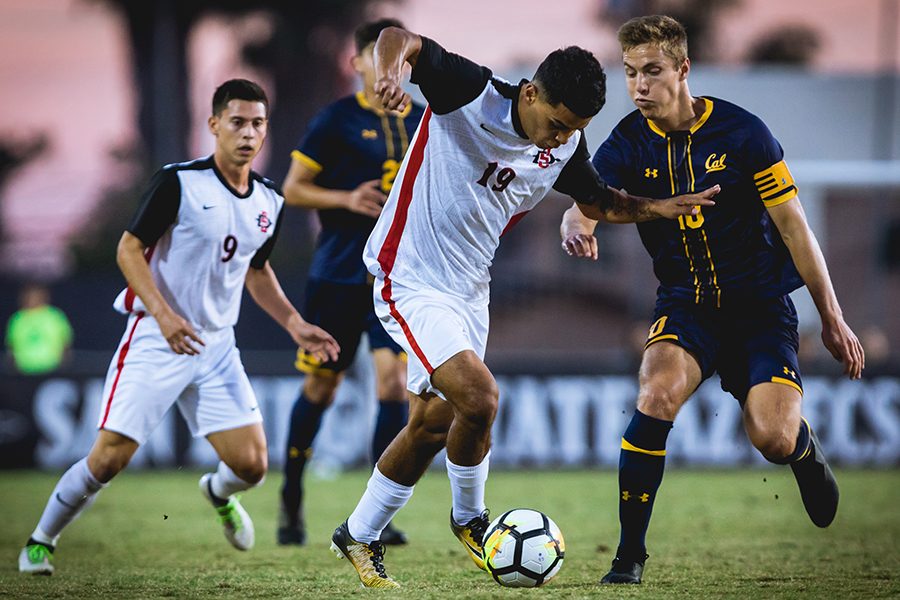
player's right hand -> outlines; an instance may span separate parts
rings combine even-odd
[[[374,92],[381,102],[383,110],[395,111],[399,112],[404,110],[411,100],[409,94],[405,92],[401,86],[399,81],[388,77],[382,77],[375,82],[374,87]]]
[[[598,260],[598,243],[596,237],[592,235],[583,233],[568,235],[562,242],[562,249],[570,256],[588,258],[592,260]]]
[[[701,206],[713,206],[717,203],[711,199],[722,190],[720,186],[717,184],[698,193],[682,195],[660,201],[654,203],[654,207],[660,216],[671,219],[675,219],[681,216],[690,216],[698,214]]]
[[[368,181],[362,183],[350,193],[347,206],[347,210],[374,218],[378,218],[381,213],[382,207],[386,199],[385,195],[381,189],[381,180],[376,179]]]
[[[865,365],[865,357],[863,348],[856,335],[842,318],[835,319],[823,319],[822,336],[823,343],[835,359],[843,363],[844,367],[844,374],[851,379],[860,379]]]
[[[172,350],[177,354],[197,355],[200,351],[198,346],[193,345],[205,346],[205,344],[190,324],[183,318],[178,315],[173,311],[169,310],[157,317],[157,322],[161,332]]]

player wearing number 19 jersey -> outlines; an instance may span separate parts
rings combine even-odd
[[[607,182],[641,195],[660,198],[716,184],[722,188],[715,205],[674,221],[655,221],[637,224],[641,238],[652,259],[659,285],[656,310],[644,352],[636,411],[623,436],[619,470],[621,536],[617,556],[602,583],[640,583],[646,558],[645,537],[656,493],[662,479],[666,438],[679,409],[702,381],[718,371],[722,387],[741,403],[748,437],[765,458],[776,464],[790,464],[798,482],[805,507],[816,526],[825,527],[834,519],[838,500],[838,488],[809,424],[800,416],[802,385],[798,363],[797,315],[788,293],[806,283],[823,319],[823,339],[836,358],[844,360],[849,376],[858,377],[862,366],[862,349],[843,319],[820,251],[800,208],[797,189],[778,142],[760,119],[732,103],[712,97],[692,97],[686,83],[690,68],[684,28],[670,17],[652,16],[630,20],[620,30],[627,86],[638,109],[623,119],[595,154],[594,164]],[[582,244],[592,231],[573,207],[562,225],[565,246],[573,254],[584,255]]]
[[[206,437],[221,458],[217,470],[200,478],[200,491],[218,513],[227,539],[236,549],[249,550],[254,544],[254,525],[234,494],[260,484],[266,471],[267,453],[260,412],[234,341],[233,326],[237,321],[243,289],[302,346],[326,359],[335,359],[338,349],[331,335],[305,322],[284,295],[267,260],[276,238],[283,200],[272,183],[251,171],[251,164],[266,138],[268,101],[260,86],[245,80],[230,80],[215,90],[208,124],[216,140],[216,152],[208,158],[165,167],[155,175],[136,215],[121,239],[116,259],[129,285],[115,301],[115,308],[128,316],[126,329],[111,362],[104,387],[96,441],[88,457],[77,462],[59,479],[37,526],[19,557],[20,572],[52,574],[51,556],[63,529],[94,501],[98,492],[125,467],[141,443],[145,442],[173,404],[177,404],[193,435]]]
[[[375,280],[375,311],[387,331],[409,354],[407,385],[410,399],[410,421],[380,458],[361,500],[347,521],[335,530],[331,549],[353,563],[364,586],[398,587],[385,571],[378,537],[385,524],[409,500],[414,485],[440,449],[446,446],[452,497],[450,527],[478,567],[484,568],[482,538],[489,519],[484,503],[491,427],[497,407],[497,385],[483,361],[488,331],[489,269],[503,231],[531,210],[552,187],[572,197],[587,214],[628,221],[692,213],[694,204],[712,204],[707,198],[716,191],[658,202],[630,197],[605,185],[591,165],[582,130],[604,104],[605,75],[593,55],[575,46],[550,53],[531,80],[512,84],[494,76],[489,69],[447,51],[432,40],[392,27],[382,32],[375,47],[376,91],[386,109],[402,109],[408,100],[399,83],[405,63],[412,65],[412,82],[418,85],[429,103],[383,211],[367,243],[363,258]]]

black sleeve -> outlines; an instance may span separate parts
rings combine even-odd
[[[181,194],[180,181],[176,170],[163,168],[154,175],[147,189],[142,197],[140,206],[126,230],[136,236],[147,246],[153,246],[176,220],[180,206]]]
[[[251,260],[250,266],[256,269],[263,269],[271,253],[279,233],[281,227],[284,210],[283,205],[276,220],[276,225],[273,233],[257,251]]]
[[[553,187],[557,191],[573,198],[576,202],[587,205],[604,204],[610,200],[611,193],[607,185],[600,176],[592,164],[587,147],[584,133],[582,132],[576,151],[563,168]]]
[[[457,54],[448,52],[433,40],[422,36],[422,46],[411,75],[411,82],[419,86],[434,114],[447,114],[471,102],[483,91],[492,74],[491,70]]]

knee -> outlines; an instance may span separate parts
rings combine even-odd
[[[303,392],[309,402],[318,405],[328,406],[333,402],[339,381],[339,374],[329,372],[325,373],[316,372],[308,375],[305,380],[303,388]]]
[[[659,419],[674,421],[680,408],[682,401],[676,393],[665,387],[651,384],[641,386],[638,397],[637,408],[643,413],[649,416]]]
[[[796,439],[796,435],[789,435],[782,431],[776,432],[759,432],[751,433],[749,436],[754,446],[767,460],[780,464],[795,451]]]
[[[392,373],[380,375],[377,380],[376,391],[378,399],[383,401],[398,402],[403,402],[407,400],[406,379],[403,374],[395,372],[390,372]]]
[[[455,400],[454,406],[457,417],[465,421],[472,426],[479,429],[490,429],[497,414],[499,402],[499,391],[495,382],[491,381],[478,383],[474,382],[464,388]]]

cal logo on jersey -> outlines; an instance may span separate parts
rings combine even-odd
[[[727,155],[724,152],[718,159],[716,153],[712,153],[707,159],[705,163],[706,172],[709,173],[726,169],[725,160]]]
[[[266,233],[268,232],[268,228],[272,225],[272,221],[268,216],[266,211],[261,211],[256,220],[256,222],[259,227],[261,232]]]
[[[550,166],[556,162],[560,162],[559,158],[553,156],[550,149],[544,149],[534,155],[533,163],[538,165],[541,168],[546,168]]]

